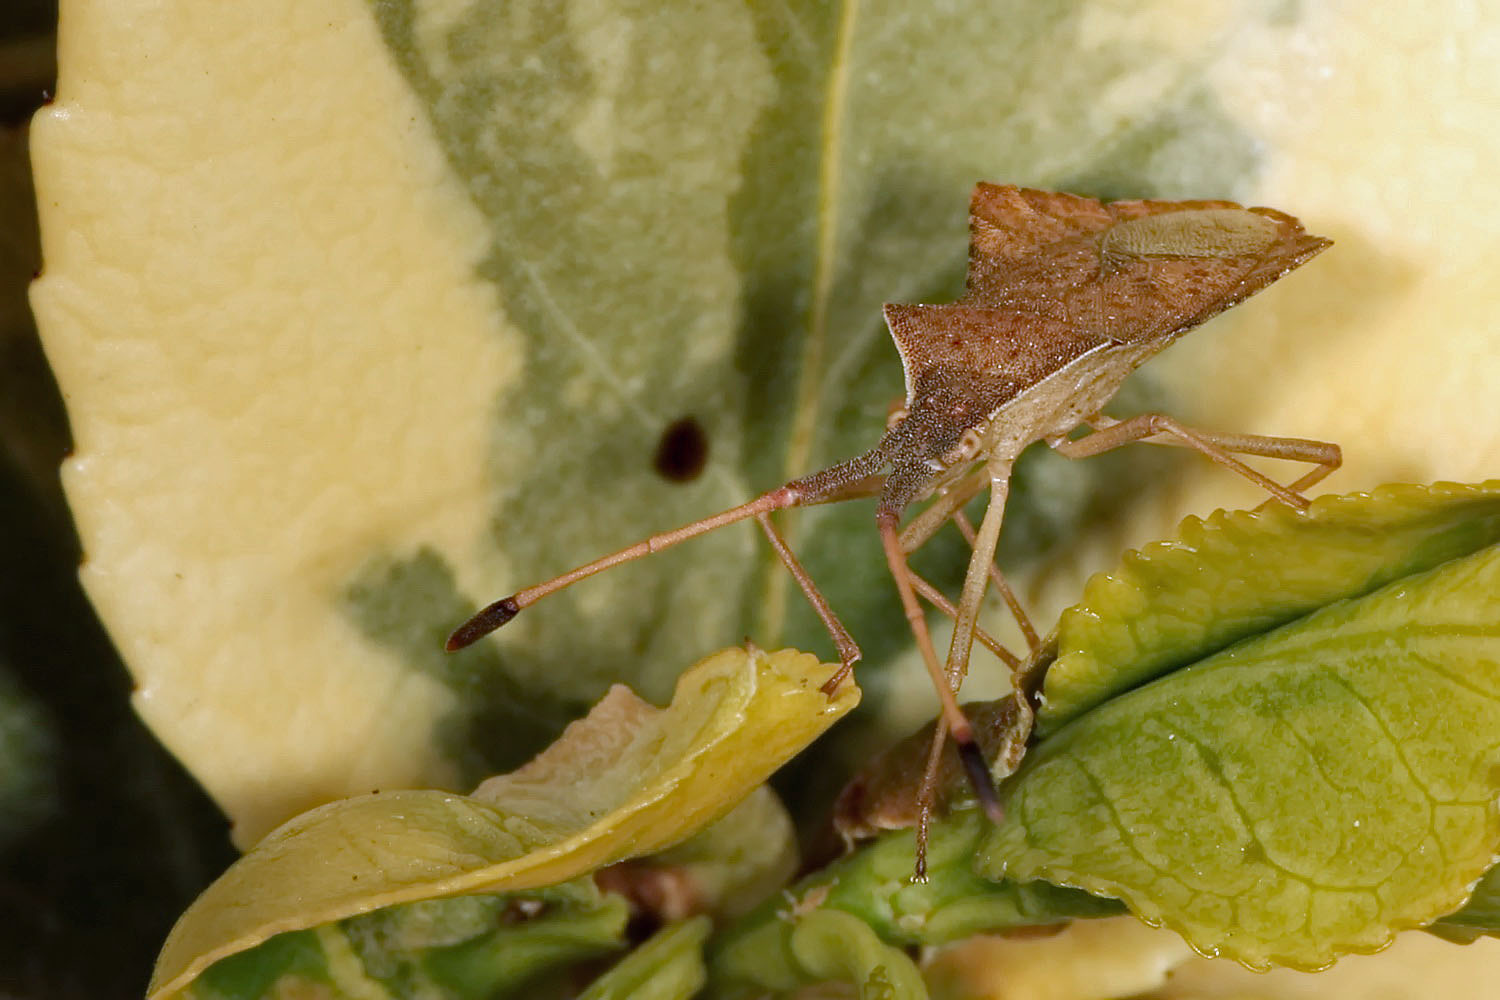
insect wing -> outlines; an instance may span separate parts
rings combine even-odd
[[[1330,241],[1307,234],[1293,218],[1269,210],[1222,207],[1224,203],[1179,203],[1186,207],[1172,208],[1173,203],[1135,202],[1108,206],[1122,215],[1121,221],[1098,235],[1099,267],[1095,305],[1080,296],[1077,317],[1081,323],[1091,321],[1114,340],[1135,341],[1178,334],[1249,297],[1328,246]]]
[[[970,262],[964,304],[1001,307],[1073,326],[1083,335],[1123,342],[1174,336],[1257,292],[1328,245],[1329,241],[1307,234],[1294,218],[1267,208],[1245,209],[1232,202],[1215,200],[1102,202],[1079,196],[979,183],[972,194]]]
[[[1005,282],[1005,276],[1024,263],[1045,255],[1060,243],[1108,228],[1114,221],[1102,203],[1097,200],[1073,195],[1039,191],[1011,186],[979,183],[971,195],[969,268],[964,299],[982,294],[985,288]]]

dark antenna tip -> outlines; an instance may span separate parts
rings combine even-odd
[[[445,650],[450,653],[466,648],[507,623],[517,615],[521,609],[512,596],[504,598],[487,606],[454,630],[445,642]]]
[[[977,742],[956,742],[957,751],[970,783],[987,817],[997,825],[1004,823],[1005,813],[997,794],[990,769]]]

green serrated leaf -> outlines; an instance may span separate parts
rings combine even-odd
[[[306,929],[398,904],[471,893],[512,891],[555,885],[624,859],[649,854],[681,842],[730,810],[773,771],[856,704],[859,690],[846,682],[832,699],[818,689],[835,669],[793,649],[772,653],[729,649],[703,660],[682,676],[670,708],[656,709],[619,687],[537,759],[511,775],[492,779],[469,797],[433,791],[407,791],[343,800],[314,810],[280,827],[225,873],[184,914],[163,947],[151,985],[153,998],[171,996],[213,963],[284,932]]]
[[[1204,954],[1230,956],[1253,968],[1279,964],[1316,969],[1344,953],[1377,950],[1398,930],[1427,923],[1461,905],[1500,847],[1500,627],[1500,548],[1492,547],[1422,574],[1405,577],[1365,597],[1340,602],[1115,698],[1063,727],[1033,751],[1008,790],[1009,821],[985,839],[978,867],[990,877],[1039,878],[1121,898],[1142,918],[1172,926]]]
[[[1113,696],[1223,648],[1237,640],[1284,623],[1338,599],[1366,594],[1393,580],[1473,552],[1500,539],[1500,481],[1482,484],[1386,485],[1369,494],[1319,496],[1305,514],[1272,502],[1253,511],[1219,511],[1205,519],[1190,517],[1181,524],[1177,539],[1152,543],[1125,555],[1118,569],[1091,577],[1079,602],[1063,612],[1058,625],[1058,654],[1047,674],[1037,726],[1043,736]]]

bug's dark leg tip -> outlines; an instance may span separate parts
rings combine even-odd
[[[1003,823],[1005,814],[995,789],[992,774],[979,746],[975,742],[957,743],[957,750],[967,776],[985,813],[990,820],[997,825]]]
[[[454,652],[466,648],[507,623],[517,615],[521,609],[513,597],[508,597],[492,603],[458,627],[446,640],[445,647],[446,652]]]

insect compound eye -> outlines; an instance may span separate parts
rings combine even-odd
[[[896,400],[888,407],[886,423],[886,430],[892,429],[906,419],[908,415],[908,410],[905,402],[900,400]]]
[[[660,437],[653,460],[653,467],[657,473],[670,482],[683,483],[694,481],[701,474],[707,462],[709,447],[708,437],[702,425],[693,416],[685,416],[674,421],[665,428]]]
[[[969,461],[978,455],[983,445],[983,436],[980,430],[975,428],[970,428],[964,432],[956,446],[943,455],[942,463],[945,468],[950,468],[956,465]]]

